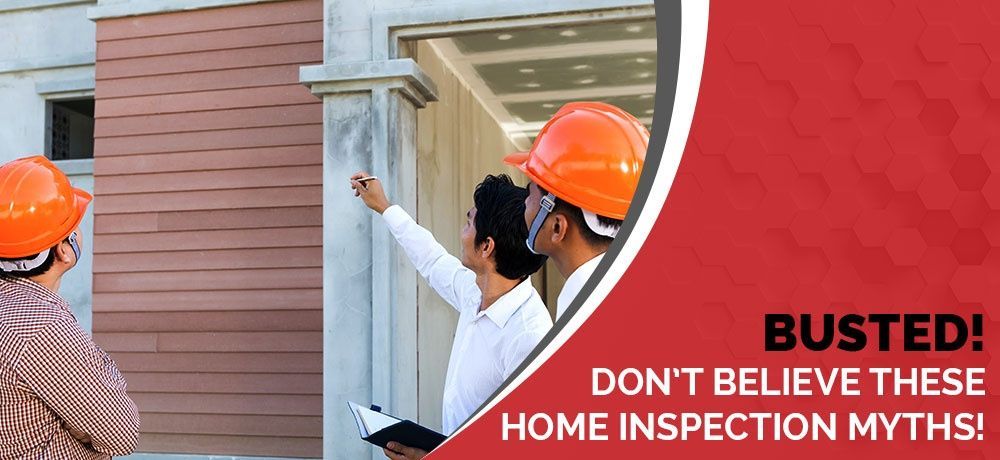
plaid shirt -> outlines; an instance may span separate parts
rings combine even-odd
[[[109,356],[97,346],[82,329],[61,297],[33,281],[0,275],[0,459],[109,459],[113,455],[128,455],[137,443],[139,420],[136,406],[126,393],[126,382]]]

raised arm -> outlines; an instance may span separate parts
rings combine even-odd
[[[419,273],[425,278],[430,286],[448,303],[459,311],[468,306],[465,302],[473,301],[477,307],[481,297],[475,274],[463,265],[459,259],[451,255],[433,236],[429,231],[417,224],[413,218],[400,207],[389,203],[381,186],[377,179],[362,183],[357,180],[369,176],[362,171],[351,177],[355,194],[360,197],[369,208],[381,214],[390,232],[402,248]]]

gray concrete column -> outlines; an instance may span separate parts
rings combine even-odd
[[[393,200],[413,213],[415,201],[415,110],[433,96],[433,86],[414,63],[373,58],[371,19],[373,0],[348,2],[325,0],[324,66],[302,68],[301,80],[324,100],[324,458],[336,459],[380,458],[381,453],[358,440],[353,418],[348,414],[346,401],[380,404],[385,410],[409,418],[417,418],[416,355],[416,280],[412,270],[400,269],[403,263],[382,223],[351,194],[345,178],[361,168],[381,177]]]
[[[355,424],[347,409],[347,401],[378,404],[386,411],[406,418],[417,419],[417,276],[377,216],[352,195],[347,178],[362,168],[381,178],[392,200],[414,214],[416,201],[416,110],[435,98],[433,84],[412,59],[390,60],[325,64],[301,69],[301,81],[324,100],[324,458],[336,459],[380,458],[382,453],[359,440]]]
[[[371,98],[366,93],[324,96],[324,221],[324,267],[323,272],[324,298],[324,398],[324,458],[364,458],[368,453],[364,445],[358,442],[348,442],[347,436],[355,432],[352,420],[336,414],[348,415],[346,401],[353,400],[363,404],[372,400],[371,386],[372,366],[371,334],[372,322],[372,256],[370,211],[358,206],[347,185],[347,179],[354,171],[371,168],[371,125],[356,121],[371,119]]]

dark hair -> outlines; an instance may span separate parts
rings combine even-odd
[[[593,247],[598,247],[610,245],[614,240],[614,238],[597,234],[588,226],[584,217],[583,210],[579,207],[571,204],[562,199],[556,198],[553,213],[561,213],[567,216],[578,227],[585,241]],[[602,225],[620,228],[623,222],[622,220],[597,215],[598,220]],[[539,186],[538,187],[542,195],[549,193],[543,188]]]
[[[524,203],[527,196],[527,190],[515,185],[509,176],[502,174],[497,176],[487,175],[474,191],[474,203],[477,210],[474,222],[476,232],[475,245],[481,244],[491,237],[495,243],[494,256],[497,273],[510,280],[524,280],[539,269],[545,262],[546,256],[533,254],[529,251],[526,244],[528,229],[524,219],[525,208]]]
[[[0,270],[0,274],[21,278],[29,278],[41,275],[47,272],[53,266],[55,257],[55,248],[51,248],[45,260],[41,265],[28,271],[13,271],[9,272]],[[34,259],[39,254],[35,254],[23,258],[11,259],[0,258],[0,260],[12,262],[28,259]]]

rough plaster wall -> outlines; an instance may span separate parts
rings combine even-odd
[[[503,156],[517,150],[496,122],[427,43],[420,43],[417,48],[417,60],[438,86],[440,100],[418,111],[418,197],[417,218],[419,223],[428,228],[449,251],[457,256],[460,252],[459,236],[466,212],[472,205],[472,191],[486,174],[509,173],[520,186],[526,183],[524,176],[502,163]],[[420,423],[440,429],[442,395],[446,371],[458,315],[421,280],[418,289],[419,311],[418,315],[419,411]],[[535,283],[544,297],[552,297],[551,307],[559,290],[548,296],[542,289],[542,275],[536,275]]]
[[[0,12],[0,68],[19,67],[28,62],[44,59],[48,60],[95,52],[95,24],[86,18],[87,3],[65,7]],[[0,73],[0,159],[0,164],[25,156],[43,154],[45,143],[45,114],[46,100],[36,92],[36,83],[75,80],[94,76],[93,65],[73,67]],[[70,302],[75,314],[85,328],[90,330],[92,293],[90,262],[92,258],[92,205],[82,225],[84,255],[79,266],[68,274],[61,286],[61,294]],[[93,192],[93,176],[89,174],[70,174],[73,185]]]
[[[86,11],[90,4],[78,4],[64,7],[18,10],[0,13],[0,60],[44,58],[49,59],[85,53],[93,53],[96,47],[95,32],[95,24],[86,18]]]
[[[0,106],[0,120],[4,121],[0,129],[0,164],[30,154],[42,154],[44,149],[45,123],[45,100],[35,92],[35,84],[39,72],[0,73]]]
[[[66,7],[0,12],[0,69],[12,65],[20,65],[39,60],[57,60],[61,57],[73,56],[95,52],[95,24],[86,18],[87,3]],[[35,82],[75,79],[93,75],[93,66],[47,70],[0,73],[0,118],[3,122],[0,132],[0,162],[5,162],[28,153],[42,153],[44,146],[44,129],[45,101],[35,90]]]

